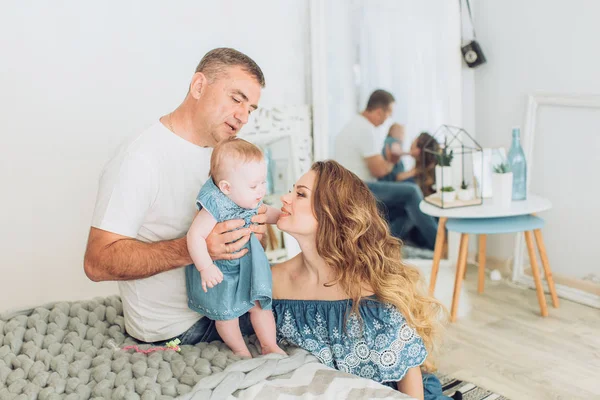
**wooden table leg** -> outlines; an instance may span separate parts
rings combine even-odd
[[[445,229],[447,218],[445,217],[439,218],[437,234],[435,243],[433,263],[430,280],[429,295],[433,296],[434,294],[438,271],[444,245],[445,237]]]
[[[540,275],[540,273],[537,261],[537,255],[535,251],[533,240],[533,236],[531,231],[525,231],[524,233],[528,249],[531,266],[534,279],[536,287],[536,290],[542,316],[545,317],[548,315],[547,307]]]
[[[467,258],[469,235],[464,233],[462,235],[461,233],[460,248],[455,279],[455,283],[453,296],[451,310],[451,322],[455,322],[457,317],[458,306],[464,271],[466,267],[466,262]]]
[[[478,285],[478,292],[479,294],[483,293],[484,289],[485,274],[486,258],[486,243],[487,235],[483,234],[479,234],[479,253],[478,260],[479,264],[478,269],[479,276]]]
[[[544,270],[546,279],[548,283],[549,289],[551,295],[553,306],[558,309],[559,305],[559,301],[557,296],[554,282],[552,274],[549,263],[547,253],[540,228],[534,231],[535,237],[540,254],[540,256]]]

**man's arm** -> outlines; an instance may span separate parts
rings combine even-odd
[[[373,177],[379,178],[383,177],[390,173],[394,169],[394,164],[391,163],[385,160],[381,154],[377,154],[369,157],[365,157],[364,159],[370,172]]]
[[[153,275],[187,265],[192,263],[187,247],[186,237],[172,240],[150,243],[146,243],[135,239],[92,227],[89,234],[88,243],[84,259],[84,270],[89,279],[93,281],[113,281],[139,279],[149,277]],[[244,220],[231,220],[218,223],[206,239],[207,247],[212,260],[225,259],[237,259],[247,253],[247,249],[239,251],[249,240],[250,232],[264,233],[264,226],[254,228],[236,229],[244,225]],[[260,215],[255,217],[261,219],[266,216]]]
[[[192,263],[187,249],[186,238],[150,243],[145,243],[135,239],[92,227],[89,234],[87,247],[84,259],[84,270],[89,279],[96,281],[127,280],[144,278]]]

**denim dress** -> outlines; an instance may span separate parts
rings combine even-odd
[[[428,353],[423,341],[414,328],[410,327],[400,312],[392,305],[379,302],[374,295],[361,300],[358,309],[361,318],[352,312],[352,300],[325,301],[321,300],[273,300],[273,310],[276,318],[278,342],[285,345],[294,345],[310,352],[318,358],[320,362],[332,368],[365,378],[371,379],[396,389],[398,383],[410,368],[420,366],[426,360]],[[432,374],[423,374],[425,400],[440,400],[449,398],[442,395],[442,388],[438,379]]]
[[[262,246],[252,232],[249,242],[242,248],[248,248],[247,254],[237,260],[217,260],[213,263],[223,272],[223,281],[212,288],[208,288],[206,294],[202,288],[200,274],[194,264],[186,266],[186,285],[188,297],[188,306],[193,310],[213,320],[229,320],[237,318],[249,311],[257,300],[262,308],[270,311],[272,299],[272,278],[269,262]],[[218,189],[211,177],[202,187],[197,197],[196,204],[199,210],[204,208],[219,222],[234,219],[245,219],[245,228],[251,224],[250,219],[257,214],[257,209],[244,209],[236,204]]]
[[[390,173],[378,179],[379,181],[396,182],[396,176],[400,173],[405,171],[405,167],[402,161],[403,160],[399,160],[394,167]],[[391,146],[394,143],[399,143],[399,141],[393,137],[387,136],[385,140],[384,145],[382,151],[382,155],[385,160],[386,158],[386,152],[387,148]]]

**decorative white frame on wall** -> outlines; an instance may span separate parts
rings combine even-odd
[[[533,149],[536,132],[538,110],[540,106],[552,106],[586,108],[600,108],[600,96],[590,95],[571,95],[549,94],[540,94],[538,95],[530,95],[528,98],[525,125],[523,136],[523,148],[528,165],[527,190],[529,191],[533,161]],[[513,267],[513,281],[525,284],[534,289],[535,283],[532,277],[525,274],[523,266],[525,253],[525,247],[523,235],[518,235],[515,244]],[[561,297],[594,307],[600,308],[600,296],[594,295],[590,293],[564,285],[556,284],[557,294]]]

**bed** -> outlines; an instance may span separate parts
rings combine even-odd
[[[181,346],[179,350],[165,349],[146,353],[138,352],[154,349],[148,345],[141,345],[125,333],[122,304],[119,296],[76,302],[62,302],[13,313],[0,315],[0,400],[13,399],[37,399],[41,400],[70,399],[240,399],[405,399],[409,397],[375,382],[328,368],[307,352],[296,348],[286,348],[289,357],[274,355],[259,357],[254,337],[247,338],[249,348],[255,358],[242,360],[237,357],[221,342],[201,343],[195,346]]]

